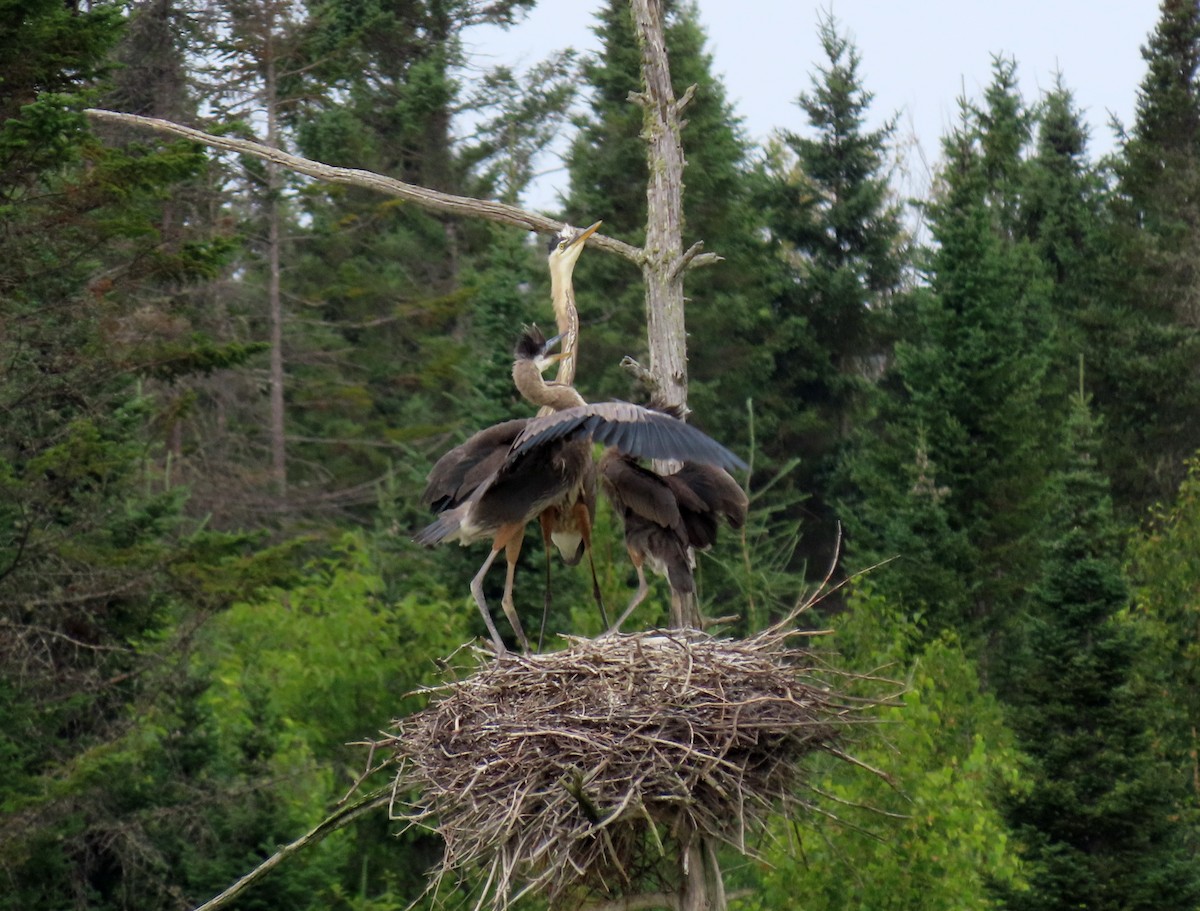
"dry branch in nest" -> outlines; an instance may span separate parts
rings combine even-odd
[[[390,751],[398,762],[392,817],[430,828],[444,839],[444,854],[431,888],[446,880],[483,882],[476,908],[503,909],[519,895],[540,890],[551,902],[605,900],[676,887],[678,850],[697,837],[710,837],[747,853],[747,839],[761,830],[772,812],[793,809],[801,800],[804,758],[816,750],[834,750],[847,725],[863,718],[864,702],[835,694],[810,652],[793,644],[798,631],[778,627],[747,640],[716,639],[695,631],[655,631],[590,640],[573,638],[562,652],[528,656],[508,655],[486,664],[471,676],[436,689],[431,706],[397,723],[392,735],[374,747]]]

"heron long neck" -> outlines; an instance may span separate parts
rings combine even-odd
[[[557,383],[570,387],[575,379],[579,323],[570,271],[563,275],[557,270],[551,269],[551,282],[552,298],[558,331],[563,335],[561,350],[564,356],[559,363],[555,379]]]
[[[513,367],[513,380],[519,392],[528,401],[543,408],[555,411],[586,404],[585,400],[573,387],[556,382],[551,384],[546,383],[534,362],[525,360],[517,360]]]

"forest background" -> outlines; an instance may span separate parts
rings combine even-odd
[[[408,536],[428,519],[417,500],[432,460],[476,428],[525,413],[508,379],[512,345],[522,322],[550,321],[544,247],[514,229],[437,215],[357,188],[318,184],[257,161],[88,121],[88,105],[172,119],[456,194],[520,202],[546,144],[568,131],[570,189],[557,216],[637,244],[646,219],[638,60],[627,4],[611,0],[596,17],[600,54],[551,53],[541,64],[465,82],[464,28],[519,19],[533,0],[211,0],[205,3],[20,0],[0,7],[0,910],[179,909],[199,904],[323,818],[365,768],[363,741],[422,704],[410,691],[440,678],[445,657],[482,628],[466,587],[482,556],[474,549],[418,550]],[[712,68],[696,8],[670,3],[667,36],[676,94],[697,85],[686,115],[685,235],[725,258],[688,279],[690,402],[696,424],[750,458],[751,523],[700,560],[702,601],[742,609],[728,633],[752,632],[808,596],[838,555],[838,579],[887,561],[819,603],[808,622],[830,628],[828,662],[901,680],[906,691],[850,749],[885,775],[814,761],[811,817],[780,821],[760,860],[726,859],[731,883],[751,908],[1194,908],[1200,906],[1200,623],[1200,4],[1165,0],[1146,44],[1135,115],[1111,155],[1095,160],[1065,75],[1039,98],[1021,97],[1015,59],[996,58],[980,97],[963,97],[927,199],[899,199],[890,182],[898,149],[894,123],[868,130],[871,97],[855,47],[829,18],[796,115],[764,149],[750,146]],[[238,900],[237,908],[401,909],[420,896],[437,842],[370,815],[301,854]],[[619,360],[646,352],[642,290],[633,267],[589,249],[575,274],[583,326],[579,385],[587,398],[640,398]],[[558,567],[552,631],[598,632],[585,576]],[[633,577],[611,515],[600,510],[596,549],[606,601],[623,604]],[[542,600],[536,547],[518,574],[518,604],[536,627]],[[661,622],[667,595],[661,587],[632,623]]]

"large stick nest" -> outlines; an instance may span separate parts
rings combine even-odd
[[[490,662],[469,677],[438,688],[428,709],[396,723],[393,735],[378,744],[400,759],[392,816],[433,829],[444,839],[444,855],[433,881],[483,879],[478,905],[501,909],[525,891],[543,891],[552,904],[569,897],[611,897],[673,886],[679,851],[698,837],[719,840],[747,853],[747,837],[760,832],[771,812],[793,808],[803,788],[803,759],[816,750],[834,750],[848,723],[860,719],[864,703],[834,694],[810,652],[791,644],[796,632],[776,628],[748,640],[722,640],[692,631],[651,632],[570,641],[563,652],[526,656],[508,655]]]

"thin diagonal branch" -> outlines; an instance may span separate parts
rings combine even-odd
[[[97,109],[88,109],[84,112],[94,120],[144,128],[189,139],[207,146],[252,156],[323,181],[359,186],[410,201],[432,211],[475,217],[545,233],[556,233],[565,227],[564,223],[543,215],[500,202],[453,195],[410,184],[364,169],[337,167],[295,155],[249,140],[212,134],[163,119]],[[640,265],[643,254],[639,248],[597,233],[588,238],[586,243]]]
[[[217,896],[197,907],[194,911],[216,911],[229,905],[240,893],[260,879],[293,854],[321,840],[336,830],[344,827],[358,817],[376,808],[387,805],[391,799],[391,785],[385,788],[374,791],[355,804],[333,813],[305,835],[282,848],[249,873],[242,877]]]

